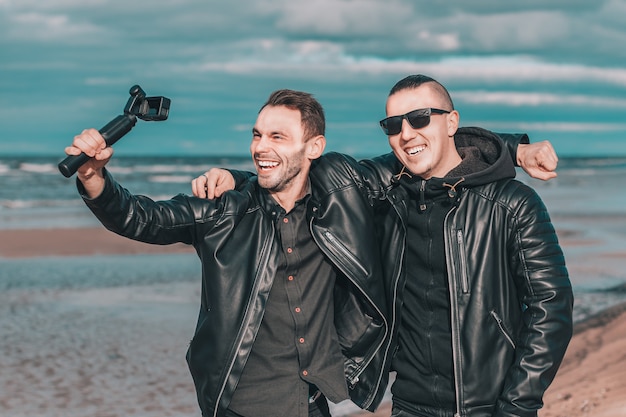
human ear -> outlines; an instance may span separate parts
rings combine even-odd
[[[449,137],[453,137],[456,133],[458,129],[460,117],[458,111],[454,110],[447,115],[447,123],[448,135]]]
[[[307,159],[313,160],[319,158],[322,154],[325,148],[326,144],[326,140],[323,135],[319,135],[308,140],[306,144],[307,150]]]

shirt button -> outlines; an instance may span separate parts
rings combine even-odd
[[[301,312],[301,308],[300,307],[296,307],[295,310],[296,313],[300,313]]]
[[[286,223],[290,222],[289,221],[288,218],[283,218],[283,222]]]
[[[295,280],[294,279],[294,276],[290,275],[289,277],[288,275],[288,280],[291,281]]]
[[[287,248],[287,251],[290,255],[293,251],[293,249],[291,248]]]
[[[299,338],[299,341],[301,344],[304,343],[305,339],[303,338]]]

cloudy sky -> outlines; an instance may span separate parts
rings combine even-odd
[[[117,145],[125,154],[247,154],[251,127],[261,104],[277,87],[310,91],[326,106],[329,148],[366,156],[388,151],[387,142],[376,122],[384,116],[384,101],[390,86],[407,74],[422,73],[435,77],[449,88],[464,125],[479,125],[496,131],[529,132],[533,141],[551,139],[561,156],[626,154],[626,0],[528,0],[521,2],[494,0],[306,0],[157,0],[141,1],[99,0],[0,0],[0,155],[30,154],[61,155],[74,134],[87,127],[100,128],[123,110],[131,86],[138,83],[150,95],[165,95],[173,101],[167,122],[141,122]]]

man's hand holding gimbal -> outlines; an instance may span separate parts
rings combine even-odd
[[[105,183],[103,173],[103,168],[108,162],[113,154],[113,147],[107,146],[103,137],[97,129],[92,128],[84,130],[81,134],[74,137],[72,145],[65,148],[66,155],[79,155],[82,151],[91,158],[77,170],[77,177],[83,185],[88,196],[92,198],[99,196],[104,188]]]

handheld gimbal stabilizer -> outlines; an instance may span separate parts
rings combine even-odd
[[[152,97],[146,97],[146,94],[139,85],[134,85],[129,92],[131,96],[128,101],[124,109],[124,114],[118,116],[102,128],[99,131],[105,140],[108,146],[111,146],[132,129],[136,123],[137,117],[146,121],[162,121],[167,119],[169,113],[170,103],[170,99],[162,96]],[[68,178],[72,176],[77,170],[81,166],[91,158],[84,153],[78,155],[70,155],[58,164],[58,168],[63,175]]]

